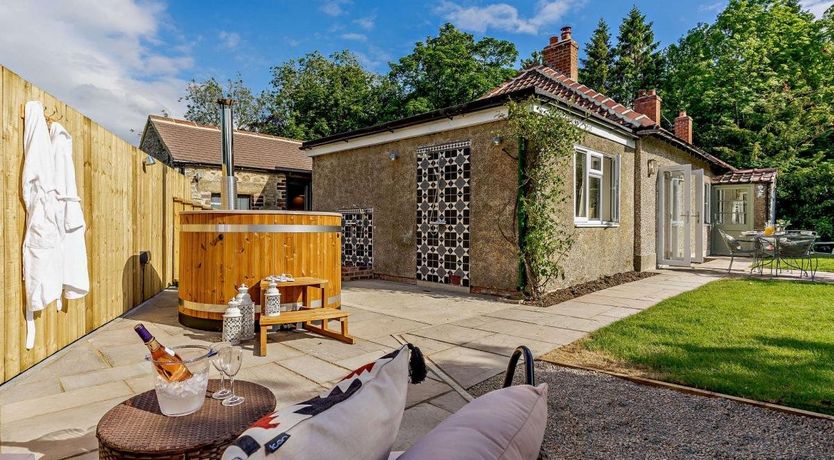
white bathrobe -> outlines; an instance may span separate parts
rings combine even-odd
[[[62,234],[61,257],[63,264],[63,275],[62,282],[65,299],[76,299],[84,297],[89,292],[89,282],[85,234],[86,227],[80,198],[78,195],[75,171],[72,155],[72,138],[63,126],[57,123],[53,123],[50,130],[50,135],[54,152],[56,170],[55,179],[55,185],[58,195],[58,214],[57,221]]]
[[[86,294],[89,288],[84,240],[84,221],[77,195],[70,136],[60,125],[54,124],[50,134],[40,101],[29,101],[25,108],[24,151],[25,155],[22,179],[22,193],[27,212],[26,229],[23,245],[23,269],[26,297],[26,317],[27,325],[26,348],[31,349],[34,345],[35,333],[34,312],[42,310],[54,300],[59,311],[62,307],[61,298],[63,289],[67,286],[67,298],[79,298]]]

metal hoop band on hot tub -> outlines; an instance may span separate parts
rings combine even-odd
[[[181,226],[181,232],[206,233],[341,233],[341,227],[337,226],[309,225],[277,224],[185,224]]]

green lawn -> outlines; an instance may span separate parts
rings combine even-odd
[[[597,331],[576,346],[579,354],[589,351],[605,360],[609,359],[626,369],[631,369],[672,382],[744,397],[830,414],[834,414],[834,284],[746,279],[717,281],[662,302],[656,306]]]
[[[834,255],[822,254],[818,254],[819,265],[817,269],[818,272],[834,272]],[[794,261],[792,265],[799,266],[799,261]],[[765,266],[765,272],[769,271],[769,266]]]
[[[819,266],[818,271],[830,272],[834,272],[834,255],[819,255]]]

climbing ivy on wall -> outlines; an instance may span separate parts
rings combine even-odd
[[[539,301],[545,293],[550,282],[564,277],[564,269],[561,262],[574,243],[572,220],[563,218],[565,212],[560,212],[569,201],[571,192],[567,182],[571,176],[571,161],[575,144],[581,140],[582,130],[560,111],[540,103],[534,99],[520,102],[511,101],[508,105],[507,123],[499,134],[504,138],[518,140],[518,184],[517,199],[515,204],[513,242],[518,248],[520,271],[520,290],[530,300]]]

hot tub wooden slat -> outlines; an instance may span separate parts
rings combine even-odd
[[[182,212],[180,218],[180,314],[204,319],[223,320],[216,308],[208,308],[204,314],[199,313],[201,304],[223,305],[236,293],[236,286],[243,281],[250,286],[257,286],[259,280],[271,274],[288,273],[298,277],[307,276],[328,279],[325,303],[331,307],[340,307],[341,277],[341,233],[333,230],[341,228],[341,215],[329,213],[317,213],[240,211]],[[282,304],[300,301],[301,290],[297,289],[282,290]],[[285,229],[298,230],[287,233],[274,231],[256,232],[242,232],[243,228],[264,229]],[[317,292],[310,300],[316,304],[322,300]],[[226,232],[210,231],[218,227],[231,230]],[[254,298],[259,292],[259,288],[250,290]],[[328,231],[308,231],[304,226],[312,229]],[[250,227],[264,225],[274,227]]]

